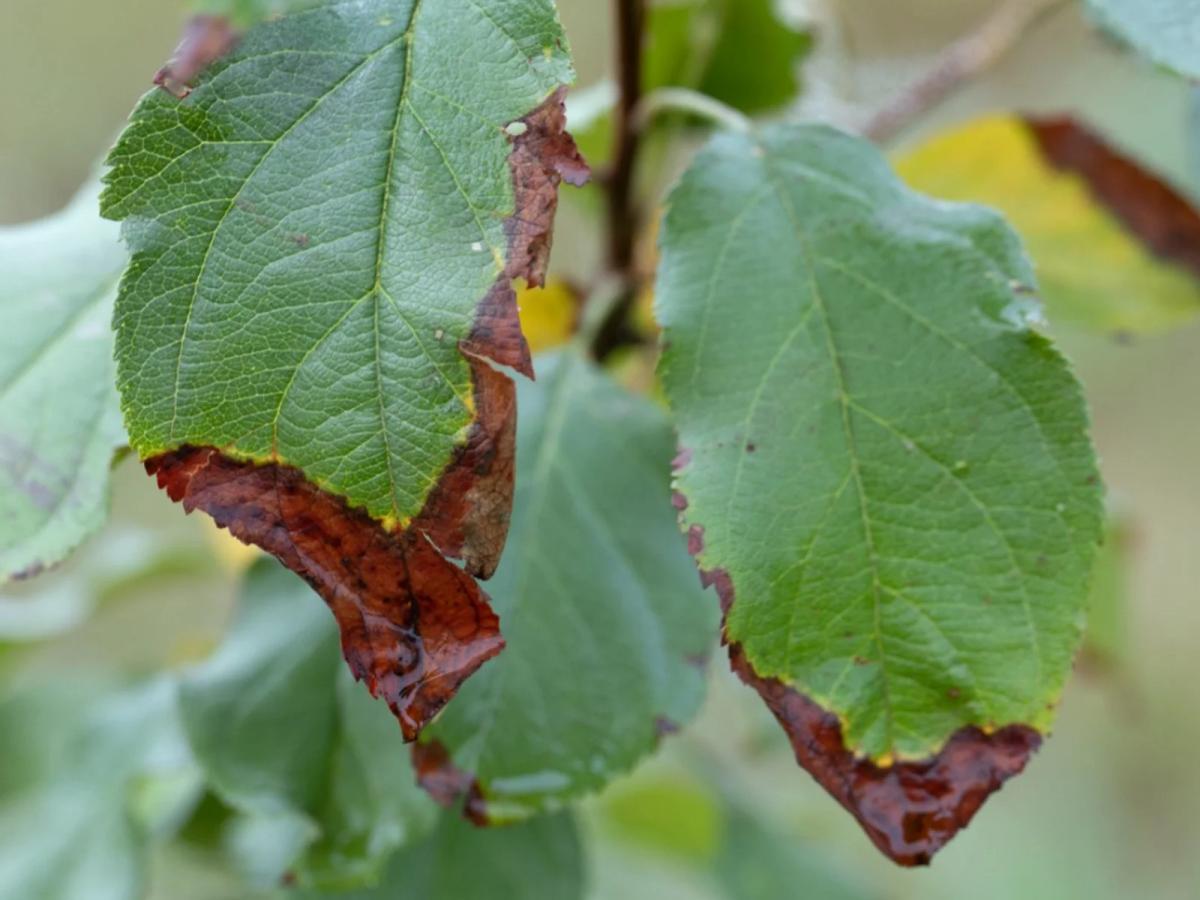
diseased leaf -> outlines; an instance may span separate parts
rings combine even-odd
[[[282,861],[298,883],[341,888],[375,883],[393,852],[433,826],[435,808],[417,787],[409,761],[394,739],[396,725],[383,707],[354,687],[338,663],[337,629],[303,582],[271,561],[263,560],[249,571],[238,615],[223,645],[211,658],[184,677],[180,689],[181,712],[191,746],[210,786],[222,800],[244,815],[276,829],[286,826],[296,835],[297,858]]]
[[[335,898],[342,900],[393,900],[398,897],[411,897],[426,900],[531,900],[536,897],[557,900],[582,900],[584,893],[584,863],[579,834],[573,819],[564,813],[501,829],[478,829],[447,813],[429,838],[398,853],[378,889],[347,893],[300,893],[303,900]]]
[[[1014,235],[995,214],[981,208],[930,201],[903,188],[870,145],[822,128],[779,126],[748,136],[720,136],[700,155],[673,194],[664,229],[656,308],[666,334],[661,372],[683,445],[676,480],[683,524],[704,575],[721,593],[734,669],[759,691],[791,736],[798,759],[860,822],[882,851],[904,864],[923,863],[969,820],[989,793],[1022,767],[1048,727],[1076,650],[1102,517],[1099,481],[1079,388],[1058,352],[1030,326],[1032,276]]]
[[[1080,124],[1069,119],[1023,120],[999,116],[976,120],[935,138],[898,161],[898,173],[912,186],[944,199],[979,201],[1005,212],[1025,241],[1037,265],[1038,279],[1050,318],[1112,333],[1154,333],[1191,321],[1200,311],[1200,216],[1191,201],[1130,158],[1122,155]]]
[[[115,449],[125,441],[113,385],[112,338],[109,323],[117,280],[127,258],[117,238],[116,227],[100,219],[95,210],[96,188],[87,186],[60,214],[31,225],[0,229],[0,433],[0,583],[32,575],[59,562],[104,522],[107,512],[110,467]]]
[[[537,286],[544,278],[559,181],[584,181],[588,170],[563,129],[562,87],[573,75],[551,0],[344,1],[259,25],[206,73],[185,101],[155,91],[142,101],[111,157],[103,211],[122,220],[133,255],[116,308],[118,381],[132,444],[174,499],[205,510],[242,540],[262,545],[310,581],[335,610],[351,670],[389,701],[411,739],[472,671],[501,649],[497,624],[472,576],[489,576],[503,548],[512,492],[513,382],[491,364],[532,374],[511,283],[518,276]],[[442,555],[463,560],[466,574]]]
[[[1087,0],[1088,6],[1098,24],[1154,62],[1192,79],[1200,78],[1200,0]]]
[[[716,612],[706,603],[672,518],[668,474],[674,443],[669,423],[658,409],[623,390],[576,352],[541,359],[538,384],[522,386],[517,492],[510,549],[492,584],[494,603],[505,624],[508,651],[463,690],[414,749],[421,781],[441,800],[462,805],[467,816],[482,823],[522,819],[597,789],[650,753],[662,735],[689,722],[704,695],[702,664],[716,632]]]
[[[33,784],[0,804],[0,897],[45,900],[139,900],[143,895],[148,852],[152,839],[171,833],[194,804],[200,787],[174,712],[174,684],[166,679],[96,699],[86,707],[87,713],[71,723],[71,737],[42,782]],[[27,729],[37,726],[33,717],[17,726]]]

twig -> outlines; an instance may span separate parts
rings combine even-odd
[[[944,50],[929,72],[914,82],[892,101],[874,114],[861,129],[861,134],[877,143],[887,143],[910,124],[943,101],[964,83],[995,65],[1018,43],[1021,37],[1048,14],[1063,6],[1066,0],[1005,0],[979,28],[963,37]]]
[[[644,32],[646,17],[646,0],[615,0],[617,43],[617,78],[619,93],[615,114],[615,130],[612,167],[606,180],[608,222],[608,253],[606,282],[616,281],[620,295],[605,302],[606,316],[593,324],[592,352],[597,359],[602,359],[614,349],[628,342],[630,335],[625,321],[636,297],[635,260],[640,214],[634,195],[637,156],[640,148],[640,130],[635,119],[641,99]]]
[[[625,272],[632,266],[638,223],[638,214],[633,195],[633,185],[639,145],[639,132],[634,117],[641,98],[643,43],[645,19],[645,0],[616,0],[618,75],[619,94],[616,111],[613,162],[608,184],[609,266],[614,272]]]

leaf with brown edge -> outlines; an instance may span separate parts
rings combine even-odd
[[[1103,522],[1099,479],[1081,392],[1065,360],[1035,326],[1034,277],[1016,236],[998,215],[981,207],[933,201],[902,186],[870,144],[823,128],[781,125],[713,139],[675,189],[666,215],[656,301],[666,346],[659,369],[680,437],[674,484],[680,521],[698,566],[721,596],[732,663],[786,728],[800,763],[853,815],[878,848],[902,865],[922,864],[969,822],[989,795],[1018,771],[1047,733],[1081,639],[1087,590]]]
[[[343,653],[355,677],[366,682],[373,695],[386,699],[401,724],[406,739],[410,741],[452,696],[461,682],[503,647],[499,623],[474,579],[444,558],[425,535],[412,530],[397,538],[386,534],[369,518],[315,487],[294,469],[276,464],[259,465],[231,460],[212,448],[187,448],[147,460],[146,467],[173,499],[190,511],[201,509],[240,540],[261,546],[306,580],[327,601],[340,627]]]
[[[244,540],[264,546],[316,585],[337,615],[351,668],[391,703],[411,739],[461,681],[501,647],[495,619],[471,575],[490,576],[505,544],[513,485],[514,384],[502,368],[533,376],[512,282],[544,280],[559,183],[585,181],[588,169],[564,129],[563,90],[574,74],[551,0],[507,0],[484,8],[472,0],[330,0],[248,30],[234,49],[205,68],[184,100],[154,91],[142,101],[109,160],[103,212],[122,221],[133,254],[116,307],[118,381],[131,444],[177,498],[206,511]],[[318,545],[337,540],[355,553]]]

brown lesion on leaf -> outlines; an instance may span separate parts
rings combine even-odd
[[[971,821],[988,797],[1013,776],[1020,773],[1043,739],[1036,730],[1022,725],[1010,725],[990,733],[969,725],[956,731],[937,754],[925,760],[900,762],[882,766],[847,748],[838,717],[792,687],[775,678],[761,677],[754,669],[740,644],[730,640],[724,624],[721,638],[728,647],[732,670],[763,699],[789,738],[797,760],[857,821],[879,850],[895,862],[906,867],[927,865],[935,854]],[[735,597],[732,579],[724,569],[700,570],[703,586],[716,588],[726,622]],[[704,550],[704,529],[695,523],[688,530],[689,547],[695,556]]]
[[[446,808],[452,808],[461,803],[463,816],[477,826],[486,826],[488,822],[485,803],[479,783],[475,776],[455,766],[445,746],[439,740],[416,742],[412,747],[412,758],[418,784],[440,805]]]
[[[187,446],[145,460],[146,468],[187,512],[200,508],[240,540],[263,548],[308,581],[329,605],[340,627],[343,652],[353,674],[392,707],[407,741],[412,741],[456,692],[462,682],[503,648],[498,619],[474,577],[487,578],[496,570],[506,539],[514,489],[516,398],[514,382],[492,364],[509,367],[533,377],[530,353],[521,330],[512,280],[519,277],[540,285],[548,263],[558,186],[564,178],[577,184],[586,177],[587,168],[566,131],[562,90],[527,116],[509,154],[517,210],[507,224],[508,264],[478,308],[472,332],[458,345],[472,372],[474,419],[466,437],[431,490],[419,515],[399,532],[310,482],[300,470],[278,461],[261,463],[233,459],[217,448]],[[171,75],[179,79],[216,45],[204,42],[202,49],[182,47],[179,56],[192,61]]]
[[[314,486],[295,468],[278,464],[261,465],[233,460],[212,448],[188,447],[147,460],[146,467],[173,499],[190,511],[201,509],[240,540],[263,548],[305,579],[326,600],[340,628],[343,653],[355,678],[365,681],[372,694],[386,700],[400,722],[405,738],[411,741],[453,695],[465,679],[504,647],[498,620],[474,578],[445,558],[422,532],[412,529],[398,535],[388,533],[372,517]]]
[[[191,18],[185,27],[182,38],[170,61],[155,74],[153,83],[180,100],[188,97],[198,76],[214,62],[229,53],[236,45],[240,36],[227,17],[215,15],[196,15]]]
[[[1093,196],[1156,255],[1179,265],[1200,278],[1200,214],[1192,202],[1173,187],[1115,149],[1098,135],[1071,117],[1061,116],[1044,118],[1028,117],[1025,122],[1046,160],[1060,170],[1080,176],[1087,184]]]

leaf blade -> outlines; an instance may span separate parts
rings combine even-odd
[[[1101,521],[1098,482],[1080,390],[1056,350],[1029,326],[1031,273],[1012,234],[985,209],[930,202],[901,188],[873,148],[825,129],[778,126],[753,136],[719,136],[699,157],[674,193],[666,220],[657,307],[667,346],[660,369],[684,447],[675,483],[687,504],[681,516],[700,566],[721,592],[734,664],[791,728],[800,760],[862,820],[862,796],[844,795],[840,773],[861,753],[879,773],[927,765],[958,734],[988,743],[1010,725],[1027,730],[1027,746],[1047,727],[1080,638],[1083,603]],[[889,816],[905,814],[904,803],[867,828],[881,848],[910,863],[924,861],[948,834],[892,841]],[[1001,780],[1013,773],[1007,748],[993,744]],[[808,742],[830,745],[807,758]],[[735,301],[755,298],[747,311]]]

